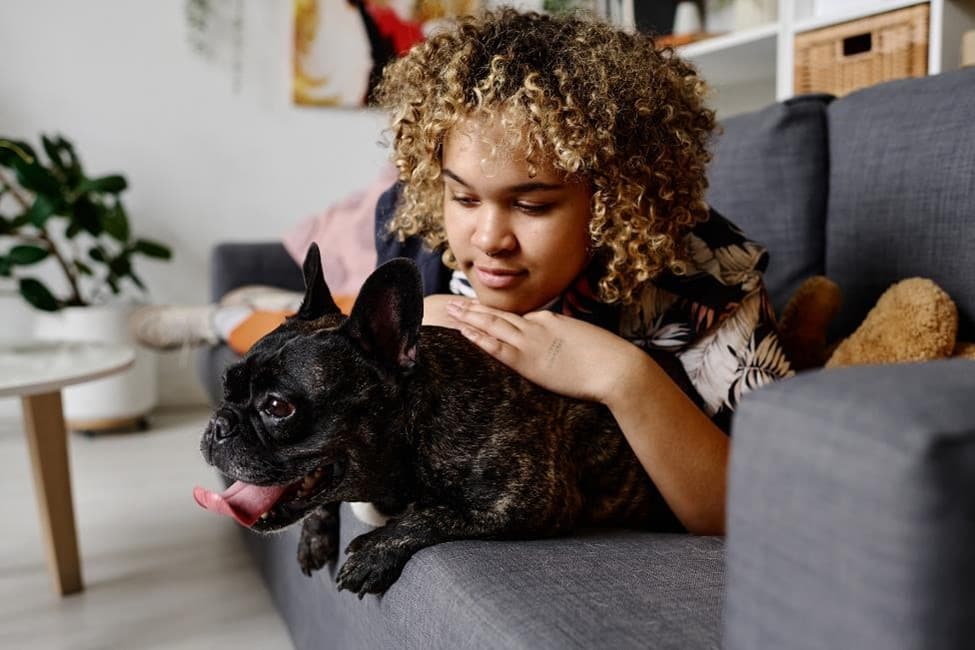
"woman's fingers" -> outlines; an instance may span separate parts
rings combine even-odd
[[[511,344],[517,344],[522,335],[522,330],[519,326],[520,317],[475,303],[467,302],[452,302],[447,304],[447,313],[463,325],[477,330],[481,333]]]
[[[499,339],[473,327],[465,325],[460,328],[460,333],[490,355],[509,366],[513,364],[517,356],[517,350],[512,346]]]

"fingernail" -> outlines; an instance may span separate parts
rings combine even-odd
[[[477,335],[475,331],[466,327],[464,327],[459,330],[464,336],[472,340],[477,338]]]

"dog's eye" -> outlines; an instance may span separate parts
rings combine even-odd
[[[270,416],[277,418],[284,418],[288,417],[294,413],[295,407],[287,401],[277,397],[272,397],[268,399],[263,408],[264,412]]]

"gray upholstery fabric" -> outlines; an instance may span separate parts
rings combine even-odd
[[[827,225],[827,274],[841,286],[845,303],[832,331],[834,338],[847,334],[860,322],[882,292],[895,281],[916,275],[931,278],[955,300],[960,310],[960,336],[969,340],[975,338],[975,117],[975,68],[922,79],[899,81],[872,87],[835,101],[828,110],[830,151],[829,214]]]
[[[401,577],[383,597],[368,596],[363,600],[334,588],[335,568],[327,569],[309,579],[299,572],[296,561],[297,530],[263,539],[245,531],[297,648],[414,648],[418,649],[499,648],[552,649],[575,648],[719,648],[724,541],[720,538],[621,531],[584,531],[570,538],[516,542],[463,541],[444,544],[422,550],[409,561]],[[343,549],[355,535],[368,530],[343,504],[341,533]]]
[[[963,359],[910,365],[860,367],[807,373],[748,395],[734,419],[730,480],[725,641],[727,650],[867,648],[884,650],[970,648],[975,634],[975,458],[975,363]]]
[[[280,242],[251,242],[247,243],[221,243],[213,249],[210,259],[210,300],[217,301],[231,290],[246,285],[264,285],[299,291],[303,291],[303,280],[301,270]],[[197,374],[211,402],[215,404],[222,397],[222,374],[227,365],[239,357],[223,344],[209,348],[202,348],[197,357]]]
[[[736,224],[751,238],[766,245],[770,252],[770,263],[765,279],[774,306],[779,312],[801,282],[809,276],[822,273],[824,266],[824,229],[827,190],[826,185],[828,163],[825,109],[832,97],[825,95],[809,95],[773,105],[759,111],[730,118],[722,124],[724,132],[717,141],[709,174],[708,201],[716,210]]]
[[[212,299],[217,300],[233,289],[246,285],[267,285],[303,292],[303,279],[300,266],[294,261],[280,242],[235,242],[218,244],[212,251],[210,262],[210,295]]]

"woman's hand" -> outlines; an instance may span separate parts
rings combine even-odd
[[[647,358],[638,348],[620,337],[589,323],[546,311],[532,312],[522,316],[484,306],[476,302],[455,297],[445,303],[446,311],[462,334],[484,350],[534,383],[553,392],[575,398],[606,403],[627,381],[627,377],[643,368]]]

